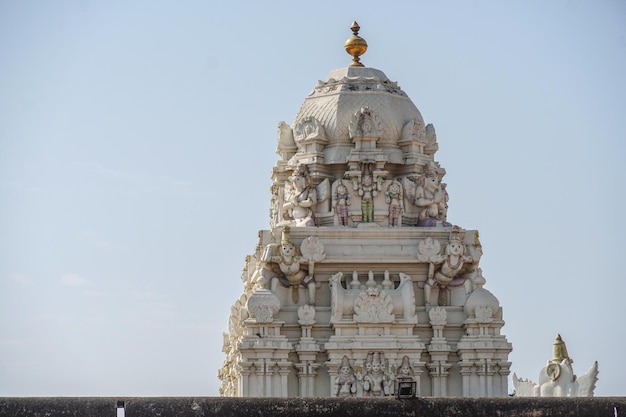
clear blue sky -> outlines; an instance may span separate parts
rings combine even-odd
[[[624,395],[626,329],[624,265],[626,149],[623,124],[626,119],[626,2],[619,0],[584,1],[360,2],[53,1],[0,1],[0,396],[97,395],[218,395],[217,371],[224,358],[221,347],[230,307],[243,291],[240,276],[245,256],[254,250],[258,230],[269,228],[269,173],[276,160],[276,126],[281,119],[291,123],[305,97],[330,70],[350,64],[342,46],[355,19],[370,47],[362,61],[398,82],[437,131],[440,148],[436,159],[446,168],[451,221],[467,229],[479,229],[485,254],[481,262],[487,285],[504,306],[504,333],[513,344],[512,371],[534,380],[551,355],[552,340],[559,331],[566,342],[577,374],[582,374],[598,359],[600,372],[596,395]]]

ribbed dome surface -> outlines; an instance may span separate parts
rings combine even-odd
[[[413,119],[423,126],[423,119],[419,111],[405,93],[380,70],[364,67],[347,67],[331,71],[325,81],[319,81],[313,91],[305,100],[294,121],[293,126],[308,117],[315,117],[324,128],[328,141],[328,146],[344,143],[350,143],[349,128],[352,116],[362,108],[368,108],[377,114],[380,124],[382,138],[377,142],[379,147],[384,147],[388,145],[395,146],[406,123]]]

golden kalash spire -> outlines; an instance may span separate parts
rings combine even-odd
[[[565,342],[561,338],[560,334],[557,334],[555,341],[553,344],[553,355],[552,362],[559,363],[563,361],[564,359],[568,359],[570,363],[574,362],[569,358]]]
[[[349,66],[357,66],[362,67],[364,66],[360,61],[359,57],[365,53],[367,49],[367,42],[362,38],[358,34],[360,27],[356,21],[354,21],[351,26],[351,28],[353,35],[345,42],[344,46],[347,53],[353,57],[352,62]]]

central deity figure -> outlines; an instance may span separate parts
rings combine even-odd
[[[374,222],[374,199],[377,195],[381,185],[382,179],[378,177],[375,182],[369,167],[366,167],[363,171],[360,182],[356,176],[353,180],[353,190],[361,197],[361,201],[362,223],[369,223]]]
[[[391,395],[393,382],[391,378],[386,374],[381,359],[382,352],[372,352],[368,357],[366,364],[367,373],[363,376],[357,373],[357,378],[362,380],[364,395],[367,397],[382,397]]]

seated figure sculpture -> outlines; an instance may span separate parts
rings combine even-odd
[[[277,282],[285,287],[292,288],[292,299],[294,303],[299,303],[299,290],[300,286],[304,286],[308,289],[309,295],[309,305],[315,305],[315,281],[313,277],[308,274],[308,269],[309,260],[304,258],[299,255],[298,247],[290,240],[290,227],[286,226],[282,231],[281,245],[268,245],[265,249],[262,261],[267,265],[264,270],[264,274],[276,275],[271,278],[271,290],[275,293]],[[277,274],[272,265],[277,266],[280,273]]]
[[[414,204],[418,209],[418,215],[417,226],[420,227],[452,226],[446,221],[448,195],[445,189],[445,184],[440,184],[440,180],[436,168],[430,164],[424,167],[422,175],[417,178],[417,184],[407,179],[405,182],[408,197],[410,202]]]
[[[431,300],[431,293],[435,290],[439,291],[436,297],[437,305],[443,305],[447,304],[445,290],[449,287],[456,287],[464,285],[466,294],[470,294],[472,287],[472,282],[461,275],[462,273],[473,269],[479,260],[465,254],[465,246],[463,242],[463,233],[460,228],[455,226],[452,230],[450,236],[450,241],[446,247],[444,256],[430,262],[428,277],[424,287],[426,305],[429,305]]]
[[[317,201],[316,189],[312,184],[309,175],[308,168],[304,165],[300,165],[294,171],[285,187],[286,193],[285,203],[283,205],[283,217],[286,220],[280,223],[292,224],[296,226],[315,226],[315,222],[312,208]]]

